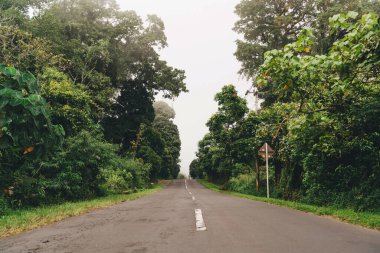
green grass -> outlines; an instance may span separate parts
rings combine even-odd
[[[154,188],[130,194],[117,194],[79,202],[69,202],[61,204],[22,210],[18,210],[12,211],[12,213],[8,215],[0,217],[0,238],[1,238],[16,234],[62,220],[69,217],[76,216],[86,213],[95,209],[107,207],[123,202],[137,199],[162,189],[162,186],[157,185]]]
[[[271,198],[259,197],[251,195],[228,191],[221,190],[219,186],[205,180],[198,180],[198,182],[207,188],[214,191],[223,193],[238,197],[267,203],[290,208],[307,212],[322,216],[329,216],[348,223],[359,225],[364,227],[373,229],[380,230],[380,213],[362,212],[357,212],[350,209],[345,209],[333,207],[324,207],[311,205],[298,202],[284,200]]]

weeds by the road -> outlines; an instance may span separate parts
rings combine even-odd
[[[222,192],[234,196],[268,203],[281,206],[312,213],[317,215],[326,216],[330,216],[346,222],[363,226],[369,228],[380,230],[380,213],[360,212],[356,212],[352,210],[348,209],[342,209],[334,207],[325,207],[310,205],[298,202],[289,201],[271,198],[260,197],[229,191],[221,190],[219,186],[210,182],[206,180],[196,180],[202,185],[209,189],[218,192]]]
[[[130,194],[123,194],[111,195],[99,198],[77,202],[69,202],[61,204],[24,210],[15,210],[10,215],[0,216],[0,238],[20,233],[21,232],[39,227],[59,221],[69,217],[76,216],[86,213],[95,209],[107,207],[123,202],[137,199],[162,189],[162,187],[157,185],[153,188]]]

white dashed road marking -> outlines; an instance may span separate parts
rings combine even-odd
[[[195,209],[196,228],[197,231],[205,231],[206,229],[205,223],[204,222],[202,213],[201,209]]]
[[[202,213],[201,209],[195,209],[196,228],[197,231],[205,231],[206,229],[205,223],[204,222]],[[192,196],[192,200],[195,201],[195,197],[189,189],[188,190],[187,180],[185,180],[185,186],[188,193]]]

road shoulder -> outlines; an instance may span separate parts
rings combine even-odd
[[[314,214],[320,216],[324,216],[347,223],[357,225],[369,229],[380,231],[380,213],[360,212],[356,212],[352,210],[348,209],[341,209],[330,207],[322,207],[305,204],[303,203],[278,199],[259,197],[251,195],[236,192],[221,190],[219,186],[205,180],[197,180],[201,185],[213,191],[251,200],[263,202],[270,204],[289,208]]]
[[[3,238],[48,225],[65,219],[70,217],[79,216],[101,208],[105,208],[119,204],[126,201],[131,201],[152,194],[164,188],[162,187],[164,186],[158,185],[150,189],[143,190],[135,193],[111,195],[99,198],[77,202],[67,202],[62,204],[36,208],[25,210],[15,210],[12,214],[0,217],[0,238]]]

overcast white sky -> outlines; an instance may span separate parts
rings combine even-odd
[[[239,36],[231,30],[238,18],[234,13],[234,8],[241,0],[118,0],[121,8],[125,10],[134,10],[141,16],[145,18],[147,14],[156,14],[164,20],[169,47],[161,51],[162,59],[166,60],[171,66],[185,70],[187,78],[186,83],[190,92],[182,95],[171,104],[177,113],[175,121],[179,129],[182,143],[181,160],[181,172],[187,175],[189,170],[189,164],[195,157],[198,143],[208,131],[205,125],[210,116],[218,109],[213,97],[225,84],[234,84],[242,96],[250,86],[249,82],[237,74],[240,65],[233,55],[236,48],[235,41]]]

